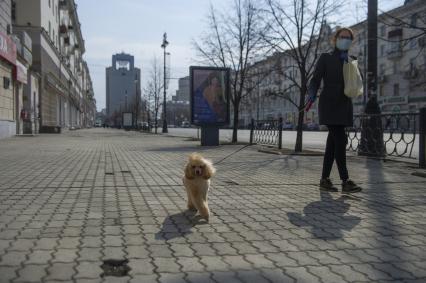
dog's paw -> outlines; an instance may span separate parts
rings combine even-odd
[[[187,206],[188,210],[192,211],[196,211],[197,210],[195,206],[188,204]]]

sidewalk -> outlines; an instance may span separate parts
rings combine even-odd
[[[317,186],[322,164],[322,156],[291,156],[260,153],[254,145],[238,151],[243,145],[200,148],[199,143],[189,139],[98,128],[74,131],[59,135],[42,135],[35,137],[17,137],[0,141],[0,282],[227,282],[426,282],[426,178],[410,175],[419,169],[405,163],[387,162],[349,156],[348,165],[351,177],[363,186],[364,192],[345,197],[339,193],[320,193]],[[186,195],[181,180],[187,155],[196,150],[214,161],[228,157],[217,165],[217,175],[212,181],[209,202],[213,214],[209,224],[193,221],[193,215],[186,211]],[[108,259],[127,260],[130,271],[123,277],[101,276],[103,261]],[[334,167],[332,179],[337,183],[338,177]]]

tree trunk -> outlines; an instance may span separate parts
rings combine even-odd
[[[232,139],[232,143],[236,143],[238,140],[238,130],[239,106],[239,101],[237,100],[235,100],[235,102],[233,114],[233,128]]]
[[[303,126],[304,116],[305,112],[303,107],[305,104],[305,99],[306,87],[303,86],[303,81],[302,83],[302,88],[300,93],[299,108],[297,129],[297,134],[295,148],[295,152],[300,152],[302,151],[303,137]]]

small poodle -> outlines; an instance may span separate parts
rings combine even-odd
[[[208,206],[207,195],[210,185],[210,178],[214,175],[216,170],[213,166],[211,161],[204,158],[199,154],[194,153],[189,156],[188,162],[185,167],[185,173],[183,179],[183,183],[186,189],[188,197],[188,209],[193,210],[197,210],[201,217],[202,217],[207,221],[209,221],[209,216],[210,212]]]

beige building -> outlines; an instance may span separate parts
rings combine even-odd
[[[426,35],[405,41],[403,39],[412,37],[419,33],[418,29],[409,28],[408,25],[415,25],[426,28],[425,20],[426,16],[426,0],[412,0],[399,7],[379,16],[378,33],[378,101],[383,113],[416,112],[422,107],[426,107]],[[291,101],[299,103],[298,89],[292,87],[292,78],[299,79],[298,69],[294,67],[294,63],[284,52],[275,54],[254,64],[250,67],[258,75],[253,78],[254,89],[241,103],[239,125],[248,127],[251,118],[258,120],[277,119],[281,117],[287,122],[296,124],[298,116],[298,109]],[[357,37],[349,53],[358,57],[360,67],[365,77],[366,32],[366,22],[361,22],[351,27],[356,33]],[[324,42],[320,44],[322,52],[330,51],[331,47],[328,40],[334,31],[328,26],[324,31]],[[318,122],[317,103],[312,108],[305,116],[305,123]],[[364,107],[364,98],[360,97],[354,100],[354,114],[362,114]],[[291,99],[268,95],[271,90],[286,91],[286,96]],[[393,18],[401,19],[408,24],[403,25]]]
[[[13,0],[14,14],[14,30],[27,32],[31,38],[33,46],[33,62],[32,71],[39,74],[39,86],[40,98],[37,104],[40,132],[59,132],[65,129],[86,127],[93,125],[96,111],[92,85],[88,68],[82,57],[85,51],[85,47],[74,0]],[[27,96],[32,98],[37,82],[27,89]]]
[[[0,1],[0,138],[9,137],[16,133],[16,104],[17,100],[15,96],[15,92],[13,75],[13,71],[16,66],[16,45],[11,36],[12,27],[11,18],[11,0],[6,0],[4,1]]]

